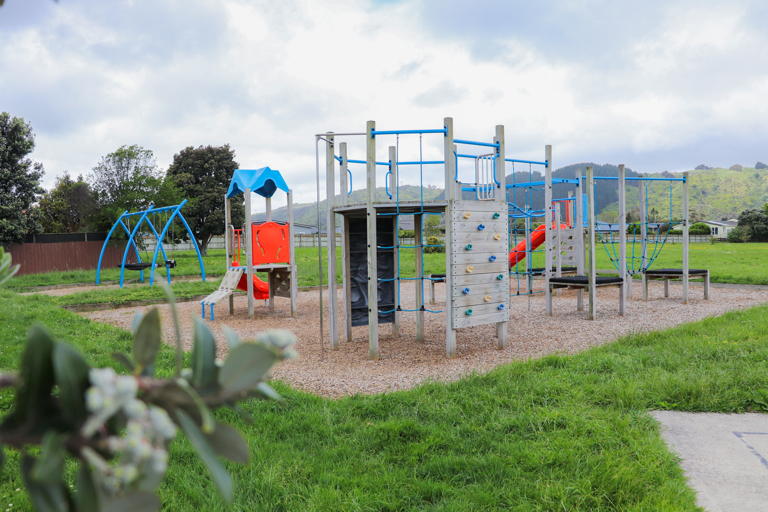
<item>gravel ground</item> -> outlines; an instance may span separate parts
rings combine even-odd
[[[245,339],[252,339],[260,331],[272,328],[289,329],[297,335],[298,359],[279,365],[272,374],[297,388],[328,397],[339,397],[356,394],[371,394],[410,388],[428,380],[453,381],[473,372],[484,372],[509,361],[535,358],[554,353],[573,353],[610,342],[629,333],[663,329],[767,302],[768,291],[729,289],[710,290],[710,300],[704,302],[702,286],[691,285],[688,306],[681,303],[681,287],[672,286],[669,299],[663,299],[663,284],[651,282],[649,289],[650,301],[641,301],[641,286],[635,286],[624,317],[618,316],[618,288],[605,288],[598,290],[596,322],[586,319],[587,297],[585,292],[585,312],[576,312],[576,291],[567,291],[553,298],[554,316],[544,316],[544,294],[527,297],[511,298],[507,349],[496,350],[495,328],[492,324],[457,331],[457,358],[445,358],[445,314],[426,314],[427,341],[423,344],[416,343],[414,313],[401,313],[400,337],[392,337],[389,325],[380,325],[380,361],[368,360],[367,326],[353,328],[353,342],[341,341],[339,351],[330,351],[328,341],[327,291],[323,302],[326,310],[325,319],[324,352],[320,348],[318,291],[300,292],[298,318],[291,318],[289,299],[276,298],[276,312],[270,314],[258,300],[254,319],[247,320],[247,297],[235,297],[235,316],[228,316],[226,302],[217,305],[216,322],[210,324],[216,338],[220,358],[226,355],[226,342],[221,327],[226,324]],[[135,312],[149,310],[152,306],[82,313],[87,318],[129,329]],[[178,304],[186,350],[191,348],[193,317],[200,315],[200,303],[194,302]],[[166,343],[173,344],[173,327],[168,306],[160,306]],[[414,291],[410,286],[401,290],[402,308],[412,309],[415,302]],[[445,285],[437,284],[436,297],[445,297]],[[543,282],[536,282],[533,289],[543,289]],[[431,309],[444,310],[444,301]]]

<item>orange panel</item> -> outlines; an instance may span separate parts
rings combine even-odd
[[[264,222],[266,223],[252,225],[253,257],[253,264],[290,263],[289,237],[290,233],[289,224],[280,224],[273,222]]]

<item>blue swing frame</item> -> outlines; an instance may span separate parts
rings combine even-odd
[[[123,287],[125,267],[129,250],[133,248],[138,263],[142,263],[139,251],[134,239],[142,223],[146,222],[155,236],[157,243],[150,266],[150,286],[154,285],[154,275],[158,254],[162,250],[164,260],[167,261],[166,253],[162,242],[175,218],[180,219],[189,234],[192,245],[196,250],[203,282],[206,278],[202,257],[194,235],[186,220],[181,213],[181,209],[187,202],[186,198],[182,203],[172,206],[157,208],[151,206],[147,210],[131,213],[127,210],[120,216],[110,230],[105,241],[100,254],[97,269],[96,284],[100,284],[100,274],[103,257],[108,243],[115,230],[120,225],[129,237],[122,259],[120,277],[120,287]],[[148,216],[164,212],[172,212],[159,235],[153,224],[149,221]],[[131,231],[123,220],[135,216],[141,216]],[[172,283],[170,268],[166,266],[168,284]],[[144,283],[144,271],[140,269],[140,280]]]

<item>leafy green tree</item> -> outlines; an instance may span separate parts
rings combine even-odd
[[[81,174],[75,182],[66,171],[63,177],[57,178],[54,188],[44,194],[39,203],[39,208],[41,216],[41,221],[44,231],[50,233],[66,233],[82,231],[86,229],[88,220],[96,211],[96,203],[88,183],[84,181]]]
[[[756,170],[763,169],[768,169],[768,165],[762,162],[758,161],[755,165],[754,167]]]
[[[742,227],[749,232],[749,240],[755,242],[764,242],[768,241],[768,214],[762,210],[750,209],[741,213],[738,218],[738,227]]]
[[[711,228],[707,224],[703,223],[695,223],[690,226],[689,231],[689,235],[711,235]]]
[[[123,211],[144,210],[153,205],[158,207],[171,205],[178,202],[178,193],[172,182],[164,179],[161,172],[158,168],[152,151],[137,145],[124,146],[102,158],[89,177],[99,209],[98,213],[94,218],[94,228],[107,231]]]
[[[208,244],[213,236],[223,234],[225,223],[225,213],[224,198],[234,172],[238,167],[238,163],[234,160],[235,154],[228,144],[221,146],[201,146],[197,148],[188,147],[176,154],[172,163],[167,172],[167,177],[173,180],[183,197],[188,199],[188,204],[184,208],[184,216],[194,234],[202,254],[207,255]],[[244,206],[238,201],[231,201],[232,210],[231,219],[233,225],[238,226],[244,222]],[[187,230],[177,230],[181,239],[188,239]]]
[[[3,111],[0,115],[0,246],[8,248],[11,244],[23,241],[26,235],[40,233],[42,228],[38,220],[39,215],[33,205],[38,195],[44,192],[39,183],[44,172],[42,164],[31,160],[27,157],[35,147],[31,125],[22,118],[13,117]]]

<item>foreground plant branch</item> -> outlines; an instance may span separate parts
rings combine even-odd
[[[182,369],[170,380],[154,376],[155,359],[161,346],[160,314],[155,307],[145,315],[137,314],[133,326],[133,349],[130,355],[112,354],[128,371],[129,375],[119,375],[111,368],[91,368],[76,350],[67,344],[53,339],[43,327],[35,326],[30,330],[18,373],[0,375],[0,388],[16,388],[16,397],[12,411],[0,422],[0,471],[2,471],[2,445],[21,451],[21,471],[26,489],[36,510],[40,512],[86,512],[112,510],[159,511],[161,504],[155,493],[167,470],[169,445],[180,429],[196,449],[225,501],[230,504],[233,499],[233,482],[218,457],[248,464],[250,453],[248,445],[237,430],[213,419],[212,409],[228,407],[244,415],[237,405],[239,401],[253,397],[280,400],[280,396],[267,383],[270,369],[277,362],[295,357],[293,334],[287,331],[270,331],[260,334],[254,343],[243,342],[231,331],[226,332],[230,356],[224,361],[216,359],[215,340],[209,328],[199,318],[195,325],[191,368]],[[68,457],[79,461],[75,488],[65,485],[65,462]],[[29,446],[40,446],[36,456],[30,455]]]

